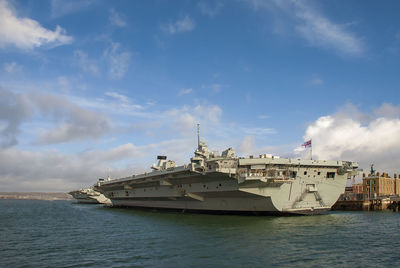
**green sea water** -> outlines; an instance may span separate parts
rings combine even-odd
[[[0,267],[400,267],[400,214],[392,212],[333,212],[319,216],[277,217],[201,215],[105,208],[100,205],[81,205],[68,201],[0,200]]]

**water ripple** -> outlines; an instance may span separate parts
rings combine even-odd
[[[400,265],[400,260],[397,253],[400,245],[399,225],[400,214],[389,212],[333,212],[326,215],[310,217],[266,217],[222,216],[152,212],[105,208],[95,205],[79,205],[65,201],[50,202],[46,201],[0,200],[0,267],[219,267],[342,267],[395,267]]]

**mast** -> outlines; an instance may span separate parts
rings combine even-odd
[[[197,127],[197,134],[198,144],[198,148],[200,148],[200,125],[198,122]]]

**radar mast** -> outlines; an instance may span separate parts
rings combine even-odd
[[[200,148],[200,125],[198,122],[197,127],[197,134],[198,144],[198,148]]]

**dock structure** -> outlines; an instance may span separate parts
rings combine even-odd
[[[345,193],[341,195],[332,208],[332,210],[360,210],[369,211],[390,209],[394,211],[399,211],[400,205],[400,179],[395,173],[392,178],[386,173],[384,172],[380,174],[379,172],[375,173],[373,170],[368,176],[363,175],[363,179],[362,183],[353,184],[351,187],[346,187]]]

